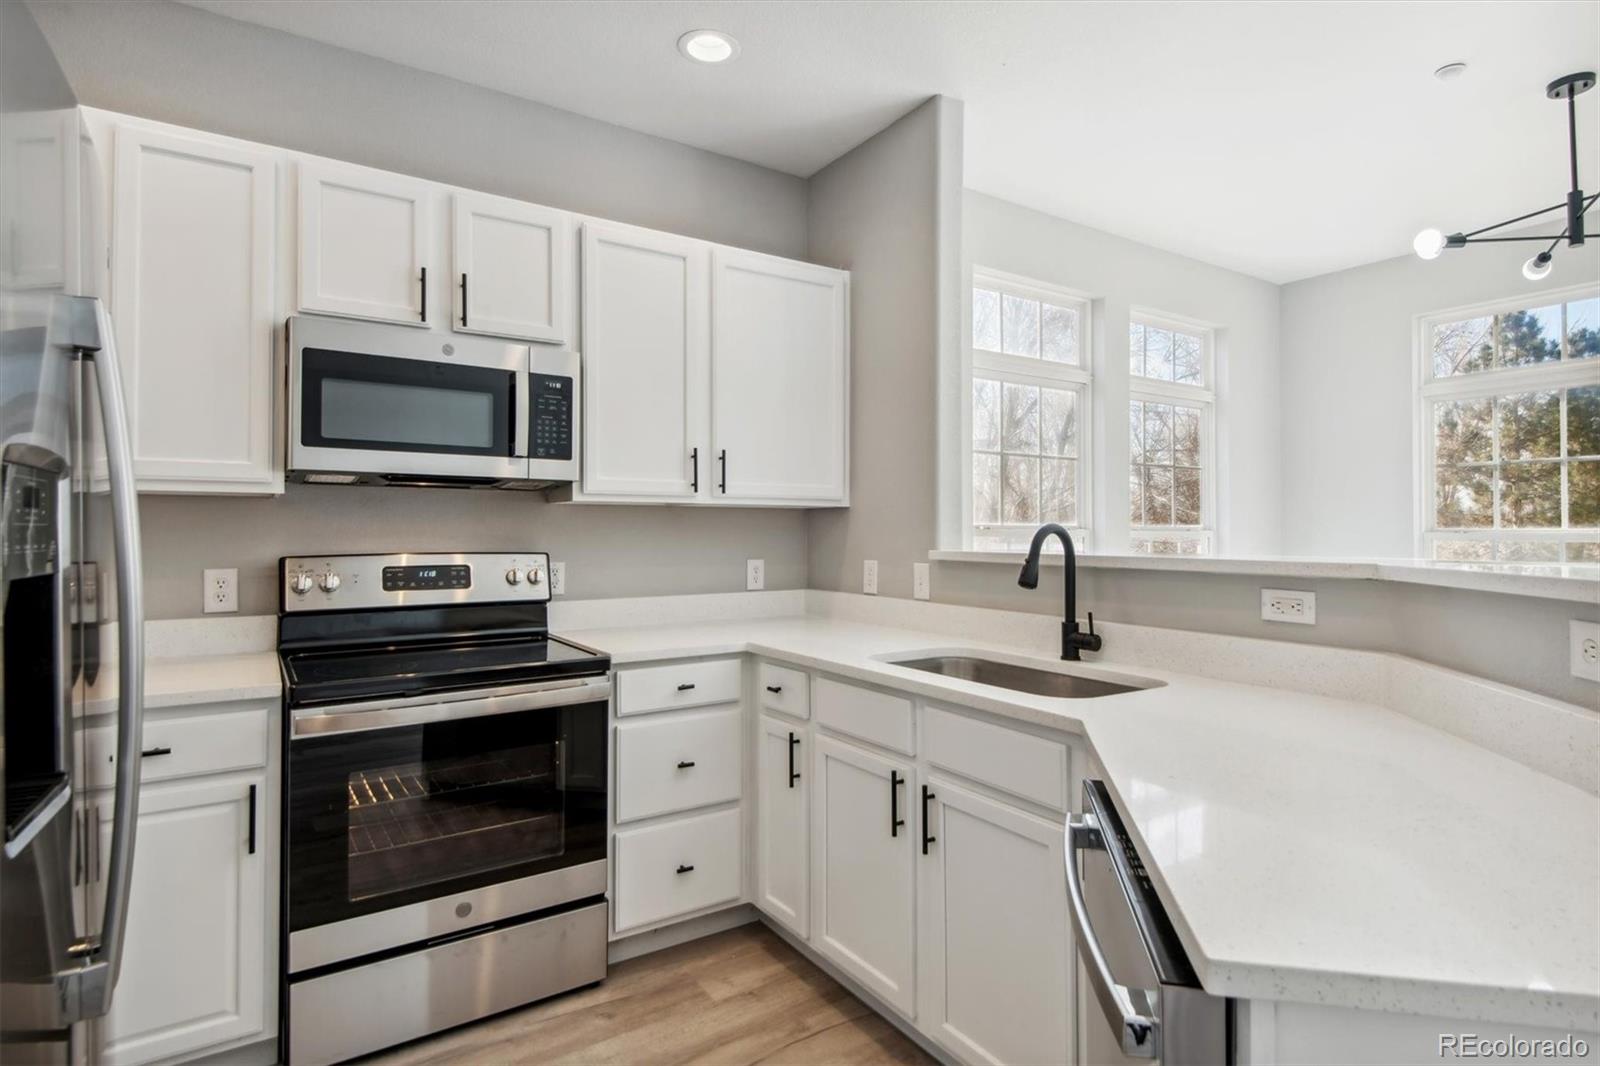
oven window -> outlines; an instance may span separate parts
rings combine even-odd
[[[493,446],[494,396],[489,393],[328,377],[322,380],[322,432],[325,436],[346,440],[386,442],[404,446],[425,445],[453,448],[483,449]]]
[[[604,859],[607,769],[606,702],[601,702],[386,729],[294,739],[289,742],[288,814],[288,868],[290,929],[308,928],[488,884],[525,877]]]
[[[301,353],[301,444],[314,447],[471,455],[510,456],[513,451],[512,412],[519,375],[511,370],[308,348]]]

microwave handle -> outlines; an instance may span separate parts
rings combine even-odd
[[[512,454],[514,458],[527,458],[530,454],[529,437],[530,429],[531,395],[533,388],[533,374],[529,371],[516,376],[521,379],[513,383],[514,410],[513,447]]]
[[[1107,1023],[1115,1034],[1124,1054],[1130,1057],[1154,1059],[1159,1054],[1159,1020],[1136,1011],[1130,989],[1116,982],[1089,917],[1079,866],[1079,855],[1091,851],[1106,851],[1107,847],[1096,816],[1091,812],[1070,819],[1066,827],[1066,876],[1072,921],[1079,953],[1085,963],[1084,968]]]

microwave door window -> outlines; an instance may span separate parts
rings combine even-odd
[[[406,448],[426,446],[450,450],[481,451],[494,448],[494,397],[491,393],[328,377],[322,381],[322,433],[326,437],[353,442],[379,442]]]

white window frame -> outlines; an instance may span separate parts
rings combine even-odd
[[[972,387],[975,376],[1048,388],[1077,390],[1078,396],[1078,445],[1077,522],[1068,527],[1078,553],[1090,551],[1093,543],[1094,421],[1092,298],[1087,293],[974,264],[965,294],[961,417],[962,484],[962,550],[974,550],[976,528],[973,513]],[[1076,310],[1080,321],[1078,366],[977,348],[973,338],[972,305],[975,291],[981,288]]]
[[[1419,557],[1432,560],[1437,541],[1488,539],[1492,546],[1492,560],[1497,562],[1501,543],[1553,542],[1564,545],[1567,541],[1600,539],[1600,527],[1571,527],[1507,529],[1499,528],[1500,483],[1495,476],[1492,508],[1495,525],[1465,529],[1439,529],[1434,526],[1436,481],[1436,435],[1433,419],[1433,404],[1442,401],[1473,400],[1531,391],[1558,391],[1569,387],[1600,384],[1600,356],[1575,361],[1568,357],[1565,318],[1562,325],[1562,360],[1549,364],[1486,370],[1443,377],[1434,376],[1432,333],[1435,325],[1600,297],[1600,285],[1584,284],[1562,288],[1539,290],[1508,298],[1416,315],[1413,334],[1414,354],[1414,540]],[[1564,408],[1561,426],[1560,456],[1565,459],[1567,427]],[[1562,520],[1567,514],[1567,480],[1562,476]],[[1494,433],[1493,465],[1499,468],[1499,432]],[[1561,564],[1565,562],[1565,550],[1559,552]]]
[[[1196,526],[1155,526],[1134,524],[1129,515],[1129,552],[1133,551],[1133,540],[1140,538],[1163,538],[1199,542],[1201,555],[1213,555],[1219,550],[1217,510],[1217,485],[1219,474],[1217,464],[1216,325],[1152,309],[1135,307],[1130,309],[1129,324],[1184,332],[1202,338],[1202,379],[1200,385],[1163,381],[1135,374],[1128,368],[1129,402],[1146,401],[1183,404],[1201,411],[1200,451],[1201,489],[1201,523]],[[1121,432],[1127,433],[1127,414],[1125,410],[1120,420]],[[1133,465],[1130,451],[1128,469],[1122,474],[1126,478]]]

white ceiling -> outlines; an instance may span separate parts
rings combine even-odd
[[[966,186],[1278,283],[1408,253],[1411,236],[1425,225],[1467,230],[1562,199],[1566,188],[1565,115],[1542,94],[1547,80],[1572,70],[1600,68],[1600,0],[1565,2],[1260,3],[718,2],[502,3],[465,0],[186,0],[197,6],[806,177],[936,92],[966,101]],[[690,64],[674,48],[682,31],[719,28],[741,41],[741,56],[721,68]],[[1600,189],[1600,96],[1599,90],[1579,100],[1585,188]],[[1463,79],[1442,84],[1430,72],[1455,59],[1471,64]]]

